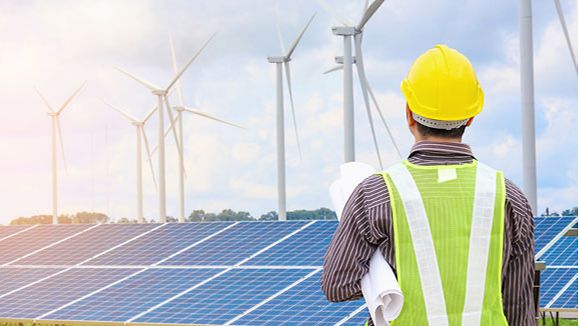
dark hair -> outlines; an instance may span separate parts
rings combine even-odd
[[[430,136],[444,138],[461,138],[466,130],[466,125],[461,126],[461,127],[448,130],[444,129],[438,129],[425,126],[417,122],[417,129],[419,133],[423,136]]]

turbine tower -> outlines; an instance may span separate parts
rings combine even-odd
[[[163,88],[157,86],[122,69],[117,67],[116,69],[138,82],[150,90],[157,99],[158,117],[159,122],[158,133],[158,161],[159,177],[158,181],[159,195],[159,219],[161,223],[166,223],[166,186],[165,167],[164,118],[164,110],[166,109],[171,122],[173,120],[172,111],[168,99],[168,95],[171,90],[179,80],[183,74],[213,38],[215,34],[213,34],[194,55],[175,75],[167,86]],[[173,133],[179,153],[181,153],[180,145],[174,128]]]
[[[281,56],[271,57],[267,58],[270,63],[276,63],[277,111],[276,119],[277,123],[277,155],[278,203],[278,220],[286,221],[286,193],[285,170],[285,141],[284,118],[283,83],[283,70],[285,70],[286,79],[292,112],[292,116],[298,149],[301,157],[301,146],[299,140],[291,83],[291,78],[289,62],[291,61],[291,57],[300,40],[315,16],[315,13],[308,21],[305,26],[295,39],[286,53],[283,46],[283,41],[281,38],[281,33],[278,34],[282,50],[285,54]]]
[[[43,95],[36,89],[37,93],[49,110],[47,113],[52,119],[52,144],[51,148],[52,156],[52,224],[58,224],[58,190],[57,151],[57,138],[59,139],[63,163],[66,172],[67,170],[66,160],[65,156],[62,133],[59,119],[60,115],[63,111],[84,86],[87,83],[85,82],[60,106],[59,110],[54,110]]]
[[[383,169],[383,165],[375,130],[371,109],[370,101],[371,99],[399,157],[401,157],[400,151],[394,140],[393,136],[380,109],[377,101],[367,79],[364,66],[362,46],[363,32],[364,26],[379,8],[385,0],[376,0],[369,6],[366,0],[361,17],[357,25],[353,25],[349,21],[338,16],[334,13],[333,9],[322,0],[319,0],[320,4],[338,20],[344,26],[333,27],[332,32],[336,35],[342,36],[344,45],[344,55],[335,58],[337,66],[325,72],[326,73],[338,70],[343,70],[344,84],[344,92],[343,96],[344,110],[344,142],[345,162],[355,161],[355,142],[354,119],[353,84],[353,69],[352,65],[355,64],[358,75],[368,120],[379,165]],[[353,38],[356,54],[355,58],[352,54],[352,38]]]
[[[144,119],[140,120],[137,119],[123,110],[105,102],[110,107],[121,114],[123,116],[135,127],[136,131],[136,187],[137,201],[136,206],[138,223],[144,223],[143,206],[142,168],[142,142],[144,142],[149,166],[155,187],[157,187],[154,171],[151,159],[150,147],[146,133],[144,129],[144,125],[157,109],[157,107],[155,107],[148,112]]]

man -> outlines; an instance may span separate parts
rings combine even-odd
[[[401,314],[391,325],[535,325],[535,312],[533,296],[534,253],[533,218],[530,207],[522,191],[500,173],[477,161],[469,146],[461,142],[465,129],[472,124],[474,117],[482,111],[484,96],[472,66],[464,55],[444,45],[438,45],[423,54],[415,61],[401,87],[406,100],[406,115],[409,129],[416,140],[407,160],[379,174],[370,176],[357,186],[346,205],[339,225],[326,254],[322,279],[322,288],[328,300],[335,302],[358,299],[362,296],[360,281],[367,272],[371,256],[378,248],[395,271],[405,299]]]

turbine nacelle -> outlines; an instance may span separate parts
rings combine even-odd
[[[291,57],[287,56],[273,56],[267,58],[268,62],[273,63],[284,63],[289,62],[291,61]]]
[[[342,65],[344,64],[344,60],[343,56],[336,56],[334,59],[336,63]],[[352,56],[352,63],[356,63],[357,61],[356,62],[356,57],[354,56]]]
[[[356,27],[350,26],[334,26],[336,27],[332,27],[332,33],[336,35],[345,36],[352,36],[358,34],[362,32],[362,30],[358,30]]]

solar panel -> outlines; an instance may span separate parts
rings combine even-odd
[[[0,269],[0,280],[3,280],[0,283],[0,296],[6,295],[8,292],[13,291],[26,285],[51,275],[62,270],[63,269],[54,269],[46,268],[42,269],[30,268],[14,268],[4,267]]]
[[[565,289],[561,290],[557,299],[553,301],[549,308],[553,309],[572,308],[577,309],[578,305],[578,286],[577,273],[575,277],[570,280],[568,284],[569,286]]]
[[[77,302],[67,307],[46,316],[45,319],[64,320],[123,322],[172,297],[200,282],[218,273],[222,269],[149,269],[127,280],[117,284],[83,300]]]
[[[556,297],[566,284],[570,282],[577,274],[577,267],[572,268],[547,268],[541,273],[540,294],[540,307],[544,307],[551,306],[554,298]],[[577,308],[577,299],[573,302],[571,302],[571,306],[565,307],[557,307],[560,308]]]
[[[271,244],[299,229],[310,222],[298,221],[300,222],[290,221],[286,222],[243,222],[236,225],[224,232],[214,237],[210,240],[192,248],[166,261],[161,265],[232,265],[253,254]]]
[[[97,269],[73,268],[24,289],[2,297],[0,301],[0,317],[5,318],[36,318],[57,308],[114,282],[137,271],[133,269]]]
[[[88,231],[81,236],[72,238],[20,260],[15,264],[22,265],[74,265],[92,257],[99,253],[105,251],[153,228],[159,225],[149,224],[140,224],[136,225],[120,224],[103,224]]]
[[[161,323],[174,323],[223,324],[242,313],[308,274],[312,270],[296,269],[234,269],[189,292],[134,320],[136,322]]]
[[[33,226],[27,225],[20,225],[18,226],[0,226],[0,241],[19,232],[21,232],[29,228],[33,228]]]
[[[360,301],[353,301],[337,303],[331,303],[327,301],[320,288],[320,273],[318,273],[300,283],[274,299],[266,303],[245,316],[234,322],[234,325],[251,325],[264,324],[279,325],[283,324],[292,325],[333,325],[337,323],[361,306],[364,303]],[[367,309],[364,309],[365,316],[359,325],[363,325],[368,315]]]
[[[554,238],[566,228],[576,217],[535,217],[535,253],[537,253]]]
[[[6,264],[27,254],[34,252],[58,241],[77,234],[95,225],[40,225],[17,235],[0,241],[0,264]]]
[[[157,262],[233,224],[229,222],[217,222],[215,223],[197,223],[175,224],[167,224],[139,238],[109,252],[101,256],[90,260],[85,264],[92,265],[149,265]]]
[[[328,245],[338,225],[338,221],[316,221],[315,223],[307,227],[295,235],[284,241],[276,245],[245,263],[245,265],[262,265],[266,266],[281,265],[306,266],[321,266],[323,263],[323,259]]]
[[[540,260],[545,262],[547,266],[578,266],[578,241],[577,237],[564,236],[562,237],[540,257]]]

